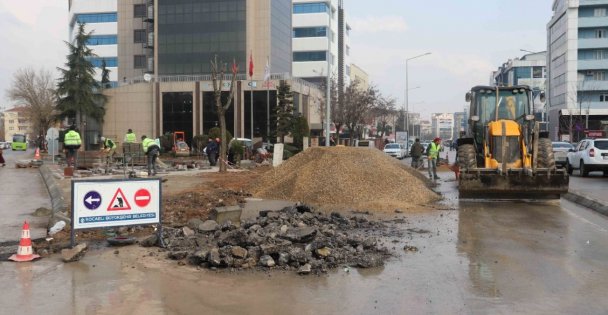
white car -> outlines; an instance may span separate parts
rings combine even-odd
[[[404,144],[400,143],[389,143],[385,145],[383,152],[391,156],[401,159],[405,158],[407,153]]]
[[[589,172],[596,171],[603,171],[604,175],[608,175],[608,138],[602,138],[600,139],[586,139],[579,142],[575,149],[568,153],[567,158],[567,169],[569,174],[572,174],[574,169],[579,169],[581,176],[585,177],[589,175]]]
[[[574,150],[574,146],[571,144],[567,142],[552,142],[552,146],[556,165],[559,167],[566,167],[567,161],[567,157],[568,153],[572,150]]]

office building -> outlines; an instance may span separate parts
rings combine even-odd
[[[115,86],[118,79],[118,23],[117,0],[97,0],[93,1],[85,0],[70,0],[68,3],[69,15],[69,35],[68,40],[72,43],[78,31],[78,22],[86,24],[85,32],[93,32],[87,44],[96,56],[90,59],[92,63],[96,68],[96,73],[95,78],[101,82],[101,71],[102,61],[106,62],[106,68],[110,71],[109,75],[112,86]]]
[[[351,75],[350,58],[350,27],[347,23],[342,4],[342,0],[318,1],[301,0],[293,0],[293,76],[301,78],[314,83],[320,83],[325,81],[328,67],[327,60],[330,60],[333,78],[343,78],[345,86],[349,84]],[[330,49],[328,55],[328,45]]]
[[[547,84],[547,109],[549,121],[549,131],[552,139],[561,139],[569,141],[577,141],[585,137],[585,130],[608,130],[608,47],[606,39],[608,35],[608,3],[604,1],[586,0],[555,0],[552,7],[553,15],[547,26],[547,67],[548,71]]]
[[[453,139],[454,119],[454,114],[450,113],[435,113],[431,115],[431,132],[434,137],[438,137],[445,141]]]
[[[27,135],[30,139],[35,136],[32,133],[31,123],[26,117],[24,112],[26,108],[18,106],[8,110],[4,111],[2,116],[4,131],[4,137],[5,141],[12,141],[13,135],[16,134],[23,134]]]

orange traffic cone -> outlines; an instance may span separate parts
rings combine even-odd
[[[14,261],[19,262],[31,261],[40,257],[39,255],[33,254],[31,239],[30,235],[29,224],[25,220],[22,230],[21,237],[18,249],[17,254],[12,255],[9,259]]]
[[[40,160],[41,159],[40,152],[39,148],[36,148],[35,153],[34,159],[36,160]]]

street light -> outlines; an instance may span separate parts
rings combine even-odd
[[[404,114],[403,121],[404,126],[405,130],[403,131],[409,131],[406,127],[407,120],[406,119],[407,114]],[[406,93],[406,98],[408,93],[407,92],[413,90],[421,88],[419,87],[421,86],[417,86],[412,88],[407,89]],[[405,109],[404,110],[405,112]],[[408,119],[409,121],[409,118]]]
[[[406,70],[405,68],[406,81],[405,92],[406,92],[405,96],[406,114],[405,113],[406,118],[405,129],[406,127],[406,132],[408,132],[408,138],[406,142],[406,148],[409,152],[409,122],[408,113],[409,115],[408,92],[409,89],[408,82],[409,77],[408,72],[408,62],[411,60],[425,56],[432,54],[430,53],[432,52],[429,52],[409,58],[406,59]]]

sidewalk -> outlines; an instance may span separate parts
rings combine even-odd
[[[562,197],[566,199],[591,209],[604,215],[608,215],[608,179],[599,175],[593,176],[596,174],[592,172],[590,177],[583,178],[576,175],[570,176],[569,193]]]

